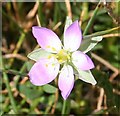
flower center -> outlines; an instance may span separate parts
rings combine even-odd
[[[57,53],[59,54],[56,54],[57,58],[59,62],[59,63],[63,63],[63,62],[71,60],[70,59],[70,52],[69,54],[66,50],[62,49]]]

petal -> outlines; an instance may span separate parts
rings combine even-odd
[[[94,65],[92,61],[89,57],[89,56],[85,54],[80,51],[75,51],[72,55],[72,61],[73,63],[78,69],[83,70],[88,70],[94,68]]]
[[[58,52],[61,48],[61,42],[57,35],[51,30],[46,28],[35,26],[33,27],[32,28],[32,32],[34,36],[37,40],[38,44],[42,47],[41,48],[45,49],[45,50],[53,53],[57,53],[57,50]]]
[[[92,74],[90,70],[84,71],[80,70],[78,71],[79,73],[79,79],[81,79],[83,81],[91,84],[94,85],[97,83]]]
[[[69,65],[64,65],[62,69],[61,68],[61,72],[59,76],[58,84],[59,88],[61,91],[62,97],[66,100],[69,95],[71,92],[74,85],[74,81],[73,68]]]
[[[29,75],[31,83],[38,86],[45,85],[45,84],[49,83],[55,79],[59,71],[59,66],[61,65],[59,65],[57,60],[54,58],[50,58],[52,59],[41,59],[33,65],[33,66],[30,71],[28,75]]]
[[[82,37],[82,33],[80,28],[79,25],[78,21],[76,21],[72,23],[66,30],[64,34],[64,45],[65,49],[72,52],[72,51],[76,51],[79,47],[81,43]]]

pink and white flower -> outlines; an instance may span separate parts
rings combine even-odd
[[[32,32],[38,43],[41,47],[40,52],[41,50],[44,54],[39,59],[33,66],[30,71],[28,75],[29,75],[31,83],[38,86],[41,86],[51,82],[52,82],[57,76],[59,72],[58,85],[60,90],[63,98],[66,100],[71,92],[73,88],[74,84],[74,72],[75,70],[78,71],[78,75],[79,74],[79,70],[84,71],[90,70],[90,69],[94,68],[94,65],[92,61],[89,56],[82,52],[78,50],[82,41],[82,33],[78,23],[78,21],[75,21],[65,30],[64,35],[63,46],[59,38],[52,30],[42,27],[35,26],[32,28]],[[90,77],[82,77],[79,75],[79,78],[84,81],[93,85],[97,84],[96,83],[96,80],[92,76],[89,80],[88,78]],[[62,66],[61,71],[59,71],[60,69],[60,65]]]

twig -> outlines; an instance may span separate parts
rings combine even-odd
[[[27,57],[24,56],[19,54],[5,54],[7,55],[3,55],[3,58],[9,59],[10,58],[15,58],[19,59],[23,61],[27,61],[28,60]]]
[[[0,90],[0,94],[7,94],[9,92],[7,91],[9,90],[5,89],[1,91]],[[11,91],[14,92],[16,91],[15,88],[12,88]]]
[[[25,95],[19,92],[19,94],[22,98],[26,100],[27,103],[32,104],[32,101],[27,98],[26,97]]]
[[[35,16],[35,15],[37,11],[39,6],[39,2],[37,0],[34,6],[29,12],[26,17],[28,19],[29,19]]]
[[[1,46],[0,51],[2,51],[6,53],[8,53],[9,49],[8,51],[8,47],[7,44],[8,46],[7,41],[3,36],[2,38],[2,48]]]
[[[83,2],[82,5],[82,11],[80,17],[79,25],[81,26],[83,21],[85,21],[87,19],[88,11],[88,3],[87,2]]]
[[[27,32],[31,29],[31,28],[36,20],[35,17],[34,19],[23,23],[23,25],[22,25],[26,33]]]
[[[117,84],[118,86],[119,81],[117,80],[112,80],[112,82],[110,82],[114,85]]]
[[[70,2],[69,0],[65,0],[66,7],[67,9],[68,15],[72,20],[72,15]]]
[[[38,14],[37,13],[36,17],[38,25],[41,27],[41,25]]]
[[[108,62],[99,56],[93,53],[91,53],[92,57],[94,58],[104,65],[110,69],[114,72],[110,77],[109,79],[111,83],[115,77],[119,74],[120,74],[120,70],[119,70],[115,67],[113,66]]]
[[[113,92],[116,94],[120,95],[120,91],[119,91],[115,89],[113,89]]]
[[[104,95],[104,109],[108,109],[107,104],[107,98],[105,94]],[[106,113],[107,113],[107,112],[106,111]]]
[[[59,97],[58,89],[55,94],[55,99],[51,112],[51,114],[54,114],[56,106],[58,101],[58,95]]]
[[[9,51],[6,47],[2,47],[2,49],[0,49],[0,51],[2,51],[4,53],[8,53]]]
[[[98,111],[102,109],[102,106],[101,108],[103,101],[104,93],[104,89],[102,88],[100,88],[100,95],[98,99],[97,108]]]
[[[96,36],[100,36],[110,33],[114,31],[119,31],[120,27],[119,25],[118,27],[114,27],[114,28],[102,31],[94,33],[93,34],[84,36],[83,39],[86,39],[91,38]]]
[[[99,56],[93,53],[91,53],[92,57],[97,60],[101,63],[103,64],[114,72],[120,73],[120,72],[117,68],[113,66],[108,62]]]
[[[83,17],[85,12],[86,11],[82,10],[79,21],[79,25],[81,26]]]
[[[120,37],[120,34],[116,33],[112,33],[114,34],[109,34],[103,35],[103,38],[116,37]]]
[[[20,23],[20,17],[18,12],[18,8],[16,0],[11,0],[14,2],[12,2],[14,10],[15,10],[15,15],[18,23],[19,21]]]
[[[28,77],[24,77],[21,81],[20,83],[21,85],[25,83],[28,79]]]
[[[59,22],[53,27],[53,31],[54,31],[63,23]]]
[[[119,73],[120,72],[114,72],[110,77],[109,79],[111,83],[114,79]]]
[[[35,108],[34,111],[38,114],[43,114],[38,110],[40,109]]]

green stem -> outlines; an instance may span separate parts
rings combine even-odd
[[[58,13],[58,3],[56,1],[55,5],[54,16],[53,18],[55,25],[57,22],[58,17],[57,19]]]
[[[84,16],[82,18],[83,22],[84,21],[88,19],[88,2],[83,2],[82,6],[83,10],[82,11],[84,12]]]
[[[26,61],[21,68],[17,76],[16,75],[15,86],[16,87],[19,80],[21,76],[26,76],[28,74],[23,74],[24,70],[25,72],[26,66]]]
[[[93,15],[90,19],[84,31],[83,35],[86,35],[89,30],[95,19],[95,17],[99,9],[100,2],[99,2],[95,9],[93,13]]]
[[[42,7],[42,2],[39,1],[41,0],[38,0],[39,4],[38,11],[38,15],[41,26],[43,25],[44,17],[43,16],[42,9],[43,5]]]
[[[18,113],[15,101],[14,97],[13,97],[10,85],[8,78],[8,76],[4,71],[3,73],[3,78],[8,91],[8,96],[9,94],[11,104],[13,109],[15,113]],[[4,67],[4,64],[3,65]]]
[[[25,34],[26,36],[25,32],[23,32],[20,37],[15,49],[13,52],[13,54],[17,54],[17,53],[19,50],[25,38]],[[9,67],[9,69],[14,61],[14,58],[12,58],[11,60],[10,58]]]
[[[21,76],[27,76],[27,73],[23,73],[23,72],[11,69],[2,69],[2,73],[3,72],[16,75]]]
[[[119,30],[120,28],[120,26],[117,27],[103,31],[97,32],[90,35],[87,35],[82,38],[85,39],[92,38],[93,37],[102,35],[107,34],[116,30]]]
[[[62,115],[66,114],[65,113],[66,105],[66,100],[64,100],[63,103],[62,111]]]

